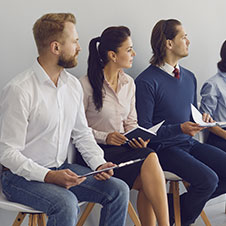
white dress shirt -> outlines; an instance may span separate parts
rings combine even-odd
[[[10,81],[3,90],[0,97],[0,163],[11,170],[15,174],[22,176],[28,180],[44,181],[45,176],[51,167],[58,167],[63,164],[67,157],[67,151],[71,137],[72,141],[81,153],[84,159],[89,166],[94,169],[105,162],[102,149],[97,145],[92,133],[92,130],[88,127],[84,111],[83,100],[83,93],[82,88],[78,80],[73,76],[64,70],[62,71],[58,80],[57,88],[55,85],[37,61],[36,61],[32,67],[26,71],[20,74]]]
[[[179,65],[177,63],[176,67],[175,67],[174,67],[169,64],[165,62],[163,66],[162,64],[159,68],[166,72],[173,77],[175,77],[175,74],[173,72],[175,68],[176,68],[180,71]]]

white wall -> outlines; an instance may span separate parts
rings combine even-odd
[[[87,50],[87,45],[92,37],[100,35],[104,28],[111,25],[125,25],[131,28],[134,45],[137,55],[135,58],[133,68],[128,71],[134,78],[146,67],[151,56],[150,41],[150,32],[156,22],[163,18],[176,18],[182,21],[191,43],[190,48],[190,55],[180,63],[196,73],[199,88],[205,80],[216,72],[216,64],[219,59],[219,50],[222,43],[226,38],[225,19],[226,0],[191,0],[187,1],[183,0],[122,0],[66,0],[62,1],[58,0],[41,0],[37,1],[27,0],[0,0],[0,13],[1,17],[0,26],[0,64],[1,68],[0,85],[0,90],[8,80],[31,65],[37,55],[36,49],[32,35],[32,26],[36,19],[45,13],[50,12],[71,12],[75,14],[77,18],[77,27],[80,37],[80,41],[82,48],[79,59],[79,64],[76,68],[71,70],[77,77],[86,74]]]
[[[198,89],[202,85],[204,81],[216,72],[216,64],[219,59],[219,52],[221,44],[226,38],[226,28],[225,18],[226,0],[191,0],[187,1],[183,0],[116,0],[112,1],[108,0],[66,0],[62,1],[58,0],[41,0],[37,1],[31,0],[0,0],[0,16],[1,14],[0,26],[0,90],[11,78],[31,65],[37,56],[36,48],[32,36],[32,27],[37,18],[48,12],[71,12],[75,14],[77,18],[77,28],[79,33],[82,50],[79,59],[79,65],[70,71],[78,77],[86,74],[87,48],[89,40],[95,36],[99,36],[103,29],[112,25],[126,25],[131,29],[134,45],[137,55],[134,61],[133,68],[128,71],[134,78],[146,67],[151,56],[150,41],[150,32],[156,22],[161,19],[176,18],[182,21],[191,43],[190,48],[190,55],[182,60],[181,64],[195,73],[198,81]],[[9,217],[4,211],[0,211],[0,218],[5,220]],[[5,222],[4,226],[11,224]],[[0,226],[3,226],[1,222]]]

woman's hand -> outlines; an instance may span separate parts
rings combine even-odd
[[[135,148],[146,148],[148,144],[150,141],[150,139],[149,139],[145,141],[141,138],[139,137],[138,136],[138,140],[134,138],[128,143],[130,147]]]
[[[119,146],[125,143],[128,139],[123,135],[118,132],[113,132],[108,134],[106,139],[106,143],[110,145],[114,145]]]

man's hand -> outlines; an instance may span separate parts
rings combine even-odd
[[[46,175],[44,180],[46,183],[50,183],[58,185],[67,188],[65,189],[69,189],[71,187],[78,185],[83,182],[86,178],[87,177],[78,178],[78,175],[73,172],[69,169],[65,169],[61,170],[56,170],[58,171],[53,170],[49,171]]]
[[[106,139],[106,143],[110,145],[114,145],[119,146],[123,144],[127,141],[127,138],[123,135],[118,132],[113,132],[108,134]]]
[[[203,113],[202,117],[203,121],[207,123],[211,123],[214,122],[214,121],[211,116],[207,113]]]
[[[110,178],[112,175],[113,177],[113,170],[109,170],[109,171],[102,172],[94,176],[97,180],[106,180]],[[98,167],[96,170],[99,170],[115,166],[117,165],[112,163],[112,162],[108,162]]]
[[[185,122],[180,125],[181,127],[181,129],[184,134],[189,134],[187,135],[193,136],[200,131],[206,128],[204,127],[200,127],[199,124],[188,121],[186,122]]]
[[[146,148],[148,144],[150,141],[150,139],[149,139],[146,141],[145,141],[141,138],[139,136],[138,140],[134,138],[128,143],[130,147],[135,148]]]

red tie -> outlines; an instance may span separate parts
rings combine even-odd
[[[180,78],[179,69],[177,68],[175,68],[173,72],[175,76],[175,78],[179,79]]]

